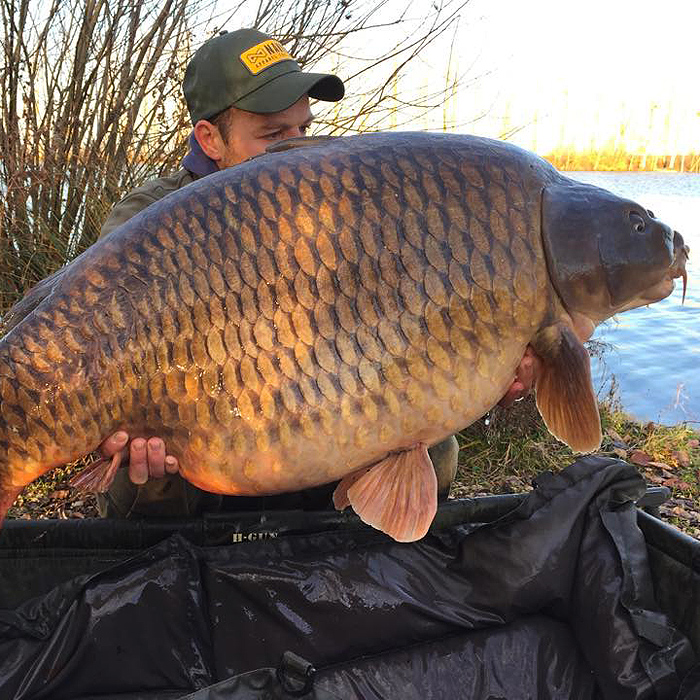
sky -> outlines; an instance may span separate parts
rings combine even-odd
[[[700,60],[698,56],[700,6],[687,0],[588,0],[584,3],[561,0],[472,0],[465,10],[458,32],[459,64],[476,80],[459,93],[452,108],[457,129],[466,121],[473,131],[494,137],[512,133],[512,140],[544,153],[562,141],[579,148],[603,145],[611,139],[623,140],[629,148],[644,148],[657,153],[700,151]],[[486,109],[485,118],[469,123]]]
[[[420,129],[442,129],[507,139],[545,155],[559,146],[580,151],[600,149],[616,145],[634,153],[663,154],[700,152],[700,60],[698,56],[700,4],[690,0],[587,0],[470,0],[462,12],[455,31],[446,34],[425,53],[395,89],[401,97],[445,84],[446,73],[459,76],[459,85],[450,99],[429,114],[395,126]],[[375,19],[380,22],[404,10],[411,21],[394,30],[390,26],[355,37],[343,47],[343,54],[356,57],[353,65],[344,58],[329,59],[313,69],[335,71],[344,78],[394,46],[412,28],[417,34],[436,2],[450,3],[458,0],[389,0]],[[245,11],[257,7],[257,1],[250,0],[224,25],[231,30],[249,21]],[[351,93],[339,105],[340,112],[355,109]],[[361,91],[363,83],[348,83],[348,93]],[[380,128],[393,128],[389,121]],[[362,80],[372,81],[370,72]],[[217,3],[223,10],[230,5]]]

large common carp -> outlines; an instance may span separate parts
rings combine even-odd
[[[426,448],[473,422],[503,396],[529,343],[543,360],[536,384],[537,405],[549,429],[577,451],[595,450],[602,437],[587,353],[581,342],[599,322],[615,313],[666,297],[683,271],[688,250],[680,236],[638,204],[566,178],[537,156],[502,142],[461,135],[379,134],[344,138],[269,154],[203,179],[155,203],[39,285],[6,316],[8,331],[0,342],[0,518],[25,485],[48,470],[86,454],[119,428],[133,435],[162,436],[185,478],[202,489],[226,494],[257,495],[297,490],[342,479],[334,497],[338,508],[351,505],[364,520],[401,541],[424,536],[436,509],[436,481]],[[84,480],[103,489],[113,477],[114,464],[100,464]]]

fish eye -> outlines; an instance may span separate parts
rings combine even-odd
[[[642,216],[637,212],[633,211],[629,213],[629,218],[633,229],[637,232],[643,232],[645,229],[645,222]]]

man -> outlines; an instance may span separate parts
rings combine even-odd
[[[242,29],[231,33],[224,33],[206,42],[196,53],[188,65],[182,87],[193,124],[189,152],[180,171],[171,176],[151,181],[133,191],[117,204],[103,225],[101,235],[105,235],[160,198],[204,176],[235,165],[264,152],[266,148],[279,141],[304,135],[313,119],[308,98],[330,101],[340,100],[345,92],[342,81],[335,75],[304,73],[279,42],[254,29]],[[121,430],[101,445],[102,455],[123,460],[129,452],[129,470],[119,470],[109,493],[99,499],[102,515],[129,517],[133,515],[190,515],[221,507],[223,497],[198,490],[179,477],[177,458],[166,454],[166,444],[158,437],[145,438],[137,436],[129,443],[129,436]],[[454,436],[431,449],[441,492],[445,496],[456,473],[458,446]],[[526,361],[504,401],[511,401],[529,389],[528,365]]]

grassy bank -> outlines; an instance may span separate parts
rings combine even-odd
[[[556,471],[574,461],[577,456],[548,432],[537,412],[533,398],[529,397],[508,409],[495,408],[485,420],[479,420],[459,435],[460,449],[459,472],[452,495],[461,497],[466,496],[529,491],[531,487],[531,480],[539,473],[547,470]],[[636,465],[650,486],[658,485],[670,488],[673,497],[660,509],[663,516],[686,533],[700,538],[700,433],[686,424],[671,426],[637,422],[628,415],[614,399],[608,398],[600,406],[604,437],[600,453],[623,459]]]

